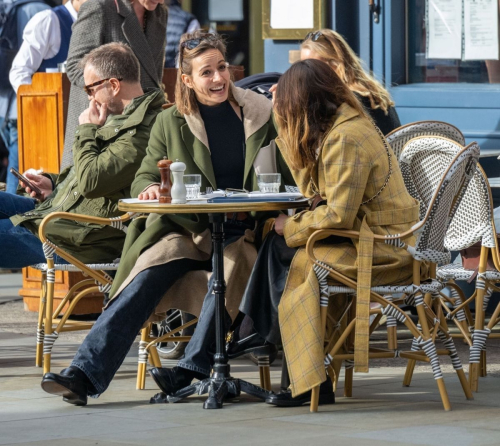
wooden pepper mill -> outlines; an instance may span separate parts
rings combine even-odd
[[[171,191],[172,185],[170,167],[173,162],[165,157],[157,163],[160,172],[161,178],[161,182],[159,190],[160,195],[159,198],[159,203],[172,203]]]

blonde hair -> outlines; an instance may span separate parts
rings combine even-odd
[[[366,117],[364,109],[353,93],[339,77],[324,61],[309,59],[294,64],[281,76],[278,82],[274,110],[280,142],[282,142],[287,153],[292,167],[299,169],[311,167],[315,163],[318,147],[322,146],[322,141],[333,125],[333,119],[341,104],[346,103],[357,111],[361,116]]]
[[[341,35],[335,31],[328,29],[322,29],[319,31],[320,35],[315,41],[311,38],[304,40],[301,45],[300,49],[309,49],[325,60],[348,87],[353,91],[364,97],[368,97],[370,101],[370,105],[372,109],[380,108],[387,114],[390,107],[395,105],[386,89],[372,76],[366,73],[363,68],[360,60],[352,49]]]
[[[177,78],[175,90],[175,103],[179,112],[184,115],[189,115],[198,111],[198,105],[195,93],[193,89],[184,84],[182,80],[182,74],[192,76],[192,61],[206,51],[216,49],[221,53],[224,59],[226,58],[226,45],[222,37],[215,33],[207,33],[200,30],[191,33],[186,33],[181,36],[178,55],[179,67],[177,71]],[[191,50],[182,44],[186,41],[200,39],[200,43]],[[229,91],[228,99],[234,103],[234,98],[231,87]]]

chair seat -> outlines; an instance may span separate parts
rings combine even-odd
[[[86,264],[89,269],[96,270],[104,270],[108,271],[113,270],[117,270],[119,265],[119,258],[112,263],[108,263]],[[76,267],[75,265],[69,264],[55,264],[54,267],[55,270],[58,271],[81,272],[80,268]],[[39,263],[38,264],[30,265],[30,268],[36,269],[42,271],[47,271],[47,263]]]
[[[379,294],[412,294],[416,292],[416,287],[412,284],[407,285],[391,286],[376,286],[371,288],[372,291]],[[439,292],[444,288],[444,284],[436,280],[429,282],[421,283],[420,288],[421,292],[425,294],[428,293],[433,294]],[[345,286],[329,285],[328,288],[329,295],[338,294],[352,294],[356,293],[356,290]]]
[[[476,272],[475,270],[470,270],[463,268],[463,266],[459,264],[449,264],[438,268],[437,275],[439,279],[444,280],[459,280],[466,281],[470,279]],[[500,271],[486,271],[485,278],[488,280],[500,281]]]

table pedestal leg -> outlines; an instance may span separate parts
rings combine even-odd
[[[223,252],[225,214],[209,214],[210,221],[213,225],[212,236],[214,263],[214,279],[216,338],[216,350],[212,376],[182,389],[171,395],[159,394],[151,402],[159,403],[163,402],[170,403],[176,402],[196,393],[200,395],[208,393],[208,397],[204,404],[204,409],[222,409],[224,399],[239,396],[241,391],[264,400],[273,393],[250,383],[230,376],[230,368],[225,351],[225,325],[224,321],[225,299],[225,287],[223,261],[224,263]]]

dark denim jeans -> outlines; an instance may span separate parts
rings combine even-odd
[[[2,192],[0,192],[0,244],[1,248],[0,259],[0,268],[20,268],[39,263],[45,263],[46,261],[40,240],[28,230],[22,226],[14,226],[8,218],[14,215],[30,211],[35,208],[36,200],[30,198]],[[57,256],[53,256],[56,263],[68,263]]]
[[[133,280],[102,313],[80,347],[71,364],[84,372],[94,386],[94,390],[89,390],[89,396],[97,397],[106,390],[117,371],[123,362],[141,328],[173,283],[189,271],[208,268],[207,262],[201,262],[188,259],[182,259],[149,268],[138,274]],[[213,358],[209,351],[210,346],[215,340],[214,305],[213,283],[212,278],[209,282],[209,290],[206,296],[195,332],[185,351],[185,357],[179,362],[179,366],[209,375]],[[226,246],[238,239],[249,226],[235,222],[228,224]],[[230,323],[230,318],[226,311],[226,323]]]
[[[18,139],[17,120],[8,119],[0,128],[0,136],[4,141],[5,145],[9,152],[8,161],[7,180],[6,178],[7,187],[6,191],[11,194],[15,194],[18,186],[18,179],[14,175],[10,173],[10,168],[18,169]]]
[[[123,362],[142,326],[152,313],[166,292],[174,283],[178,279],[188,272],[193,270],[206,268],[207,263],[188,259],[182,259],[149,268],[139,273],[117,298],[111,301],[109,305],[99,317],[77,352],[71,365],[78,368],[84,372],[94,386],[95,390],[89,390],[89,396],[97,397],[106,390],[117,371]]]
[[[185,350],[183,358],[179,360],[178,366],[187,369],[201,373],[209,376],[213,361],[213,352],[215,352],[215,338],[216,334],[215,315],[215,295],[213,291],[215,277],[212,275],[208,284],[208,291],[205,297],[203,304],[194,333]],[[243,234],[233,227],[231,230],[226,232],[226,234],[235,234],[227,236],[223,246],[225,247],[238,240]],[[230,315],[225,310],[225,324],[226,332],[231,323]]]

